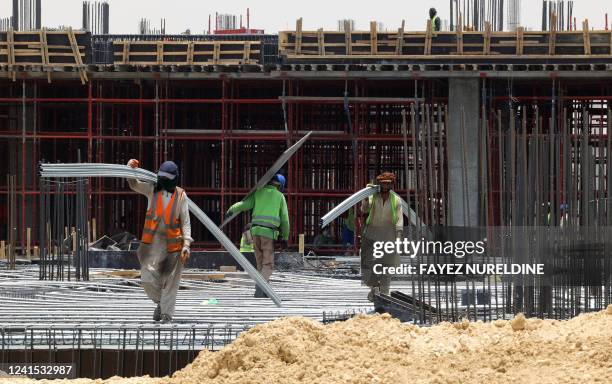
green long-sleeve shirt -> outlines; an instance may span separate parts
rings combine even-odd
[[[229,214],[252,210],[251,217],[252,223],[251,234],[265,237],[273,239],[277,239],[279,232],[283,240],[288,240],[289,234],[289,225],[287,205],[284,195],[273,185],[268,185],[256,191],[244,200],[233,205],[228,209]]]

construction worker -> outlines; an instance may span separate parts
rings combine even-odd
[[[253,243],[253,237],[250,231],[251,227],[251,223],[248,223],[245,227],[241,237],[240,246],[240,252],[244,253],[247,252],[254,252]]]
[[[434,31],[440,31],[441,29],[441,23],[440,19],[437,15],[437,10],[434,8],[430,8],[429,13],[430,18],[433,32]]]
[[[141,282],[147,296],[157,304],[153,317],[154,321],[171,322],[174,314],[177,293],[179,286],[181,273],[190,255],[190,246],[192,242],[190,221],[187,196],[184,190],[177,186],[179,174],[177,165],[171,161],[166,161],[160,166],[157,176],[157,181],[155,185],[133,179],[128,181],[130,188],[135,191],[146,196],[148,200],[148,205],[141,242],[137,252],[138,258],[141,265]],[[139,167],[139,161],[132,158],[128,163],[130,167],[135,168]]]
[[[376,177],[376,182],[380,187],[380,191],[362,202],[361,208],[362,214],[367,215],[364,228],[362,233],[361,256],[362,282],[371,288],[367,299],[372,301],[377,293],[389,294],[391,276],[387,274],[378,274],[374,273],[375,264],[380,264],[384,267],[390,267],[399,265],[399,255],[395,253],[386,253],[380,258],[373,257],[374,242],[380,242],[395,241],[403,237],[403,216],[402,207],[398,198],[391,192],[396,179],[394,173],[385,172]]]
[[[251,227],[250,231],[253,237],[253,246],[256,259],[257,269],[266,281],[270,279],[274,266],[274,241],[280,236],[284,248],[286,248],[289,235],[289,224],[286,200],[282,192],[285,186],[285,179],[283,175],[278,174],[273,177],[269,184],[257,190],[244,200],[233,205],[227,210],[227,215],[245,211],[252,210],[251,217]],[[255,297],[266,297],[265,293],[256,286]]]

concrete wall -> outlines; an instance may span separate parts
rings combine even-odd
[[[449,123],[447,139],[448,163],[448,175],[450,206],[450,226],[478,226],[479,214],[478,175],[478,136],[480,105],[479,79],[450,78],[449,83]],[[462,140],[462,121],[464,139]]]

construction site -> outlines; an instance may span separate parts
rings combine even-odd
[[[529,7],[542,12],[542,23],[533,29],[520,26],[527,2],[518,0],[452,0],[433,15],[424,15],[417,31],[367,20],[369,28],[357,29],[353,19],[339,19],[337,30],[314,27],[318,21],[298,18],[291,29],[271,32],[251,27],[253,17],[210,12],[202,33],[166,34],[166,21],[134,20],[138,34],[112,34],[113,2],[82,1],[82,26],[44,27],[41,0],[12,0],[12,14],[0,17],[0,382],[27,382],[32,379],[72,379],[76,382],[193,383],[509,383],[612,383],[612,70],[612,30],[604,4],[600,21],[581,19],[580,2],[545,0]],[[151,217],[173,228],[175,195],[184,189],[187,199],[176,198],[190,221],[190,237],[181,211],[181,247],[171,251],[171,229],[167,229],[168,252],[181,262],[170,313],[161,322],[154,312],[166,304],[150,295],[143,254],[150,248]],[[454,245],[454,251],[396,252],[404,272],[390,277],[390,286],[364,284],[366,244],[389,237],[371,224],[376,199],[384,195],[389,182],[394,222],[392,240]],[[246,252],[242,242],[267,228],[256,215],[258,192],[272,186],[286,207],[287,223],[275,224],[269,252],[258,241]],[[167,209],[161,204],[165,190],[159,179],[170,172],[177,182]],[[483,253],[458,253],[457,243],[485,243]],[[272,253],[273,272],[266,276],[259,251]],[[70,367],[70,372],[43,373],[30,367]],[[423,272],[442,265],[472,272]],[[134,187],[135,180],[151,189],[149,195]]]

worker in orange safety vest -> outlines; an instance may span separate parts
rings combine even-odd
[[[174,314],[177,294],[182,271],[190,255],[190,246],[192,242],[189,212],[187,196],[184,190],[177,186],[179,174],[177,165],[171,161],[166,161],[159,167],[157,183],[153,184],[132,179],[127,180],[131,189],[146,196],[148,200],[148,204],[141,242],[137,252],[138,258],[141,265],[141,282],[147,296],[157,304],[153,317],[153,321],[171,322]],[[127,164],[134,169],[140,166],[138,160],[132,159]]]

